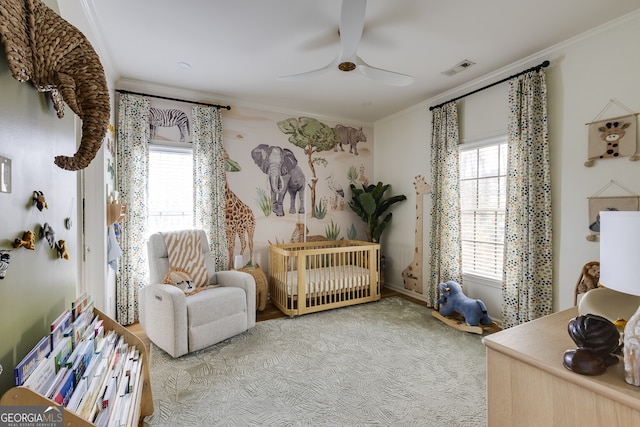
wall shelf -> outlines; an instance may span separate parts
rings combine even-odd
[[[115,223],[120,222],[124,217],[126,213],[126,205],[118,203],[108,203],[107,206],[107,226],[111,226]]]

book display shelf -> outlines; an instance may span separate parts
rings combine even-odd
[[[15,368],[14,373],[16,386],[6,391],[0,400],[0,406],[64,406],[64,426],[138,426],[143,417],[150,415],[154,412],[149,371],[149,358],[144,344],[138,337],[89,303],[84,302],[85,312],[80,314],[82,308],[75,305],[80,299],[74,302],[72,309],[64,312],[51,325],[51,334],[43,338]],[[83,326],[78,326],[83,317],[90,320]],[[48,369],[56,374],[41,374]],[[73,343],[67,347],[65,341]]]

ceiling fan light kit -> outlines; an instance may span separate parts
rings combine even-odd
[[[355,70],[356,68],[356,64],[352,62],[348,61],[344,61],[346,62],[343,62],[338,65],[338,69],[345,72],[349,72]]]
[[[291,75],[279,77],[280,80],[300,80],[319,75],[336,68],[344,72],[356,72],[367,78],[384,84],[396,86],[406,86],[413,82],[413,77],[403,74],[374,67],[364,62],[356,53],[363,32],[366,6],[366,0],[343,0],[341,11],[339,27],[339,33],[341,44],[341,51],[338,57],[329,64],[319,69]]]

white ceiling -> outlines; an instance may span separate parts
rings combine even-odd
[[[365,61],[374,66],[411,75],[416,80],[407,87],[386,86],[355,74],[336,70],[314,78],[296,82],[276,80],[278,76],[304,72],[327,65],[340,53],[338,26],[342,0],[82,0],[83,8],[97,29],[97,34],[118,87],[139,81],[205,93],[202,99],[232,104],[236,102],[275,107],[298,112],[360,121],[370,123],[478,78],[490,74],[600,25],[640,8],[639,0],[368,0],[364,31],[357,53]],[[477,64],[452,77],[441,74],[465,59]],[[178,62],[191,63],[192,69],[180,69]],[[593,60],[606,60],[605,51]]]

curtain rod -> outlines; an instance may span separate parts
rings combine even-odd
[[[441,107],[446,104],[476,93],[494,86],[514,78],[531,71],[537,71],[550,65],[550,61],[546,60],[539,65],[530,68],[498,81],[488,85],[472,91],[468,93],[454,98],[450,100],[428,108],[431,112],[433,109]]]
[[[230,110],[232,108],[226,104],[226,106],[195,101],[186,100],[182,99],[167,97],[136,92],[124,90],[116,90],[116,92],[121,93],[137,95],[156,98],[161,99],[182,102],[191,103],[193,104],[209,106],[222,109]]]

